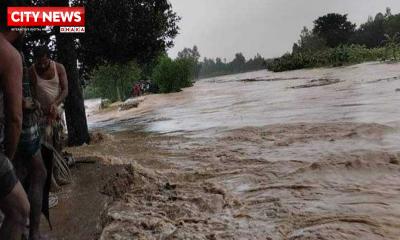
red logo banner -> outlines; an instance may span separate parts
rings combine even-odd
[[[65,26],[72,26],[76,27],[85,26],[85,11],[84,7],[8,7],[7,12],[7,22],[9,27],[24,27]]]

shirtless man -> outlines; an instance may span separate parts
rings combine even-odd
[[[2,146],[0,153],[0,208],[5,216],[3,223],[0,230],[0,239],[15,240],[21,238],[21,234],[27,230],[30,207],[26,194],[21,184],[17,179],[12,165],[9,159],[13,159],[17,147],[22,125],[22,61],[20,53],[10,44],[20,37],[18,32],[11,32],[7,31],[6,26],[0,24],[0,119],[0,142]],[[5,1],[0,4],[0,12],[4,14],[4,9],[8,2]],[[6,16],[1,13],[1,17]]]

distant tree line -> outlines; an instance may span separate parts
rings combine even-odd
[[[222,75],[239,73],[259,70],[266,69],[266,60],[262,56],[258,54],[253,58],[246,60],[242,53],[237,53],[234,58],[231,62],[227,62],[226,59],[222,60],[221,58],[212,59],[204,58],[202,62],[199,63],[200,67],[199,77],[208,77]]]
[[[385,13],[379,13],[374,17],[369,17],[367,22],[358,27],[353,23],[349,21],[346,14],[330,13],[315,20],[313,29],[311,31],[305,26],[301,32],[299,42],[293,44],[292,53],[287,53],[281,57],[268,62],[267,68],[273,71],[283,71],[311,67],[325,66],[330,65],[335,66],[350,63],[357,63],[365,61],[382,60],[397,60],[400,50],[400,14],[392,14],[390,8],[387,8]]]
[[[199,60],[201,55],[196,45],[192,48],[186,48],[178,53],[178,59],[186,58],[187,59],[192,59],[195,64],[194,71],[194,76],[197,78],[201,78],[232,74],[240,73],[259,70],[266,69],[266,60],[259,53],[255,57],[247,60],[242,53],[236,53],[234,59],[228,63],[225,58],[223,59],[218,57],[215,59],[205,57],[202,61]]]

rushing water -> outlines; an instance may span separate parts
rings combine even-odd
[[[194,87],[186,89],[180,93],[154,97],[162,102],[156,102],[151,114],[145,114],[146,118],[150,119],[146,125],[147,130],[159,132],[197,131],[215,128],[232,129],[250,126],[261,126],[280,123],[311,122],[339,122],[343,121],[360,122],[373,122],[392,125],[398,125],[400,121],[400,113],[399,109],[400,93],[395,90],[400,87],[400,64],[385,65],[373,63],[344,68],[303,70],[280,73],[274,73],[263,71],[199,80]],[[132,125],[136,124],[138,119],[132,119]],[[125,121],[125,126],[129,128],[129,121]],[[139,118],[144,116],[134,116]]]
[[[149,188],[154,187],[155,193],[141,202],[133,198],[129,205],[110,212],[124,212],[125,216],[136,213],[142,219],[162,222],[165,228],[154,230],[142,229],[142,222],[118,216],[110,231],[128,233],[127,225],[118,225],[118,219],[123,218],[141,234],[151,239],[169,235],[173,239],[381,239],[396,239],[400,235],[400,193],[397,184],[400,180],[400,110],[400,64],[367,63],[348,67],[306,70],[277,73],[263,71],[198,80],[194,86],[179,93],[148,96],[139,108],[123,112],[110,111],[101,113],[89,113],[90,128],[118,132],[139,128],[163,136],[171,136],[169,140],[141,139],[143,150],[139,155],[121,153],[135,146],[134,135],[126,134],[120,141],[115,155],[128,161],[134,159],[157,170],[155,174],[161,179],[167,178],[172,182],[177,182],[176,199],[171,202],[170,197],[163,199],[165,192],[159,192],[160,186],[155,187],[147,182]],[[147,156],[155,149],[163,153],[159,156]],[[145,215],[149,212],[161,214],[163,217]],[[155,143],[156,147],[146,150],[146,146]],[[111,154],[113,150],[107,149],[104,154]],[[86,105],[95,108],[92,101]],[[148,208],[142,209],[143,204],[148,204]],[[157,164],[149,164],[156,158]]]

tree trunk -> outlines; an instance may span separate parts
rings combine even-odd
[[[66,70],[68,81],[68,87],[69,93],[66,99],[65,104],[66,119],[68,132],[68,142],[69,146],[78,146],[85,143],[89,143],[90,139],[88,129],[83,97],[77,65],[77,55],[75,47],[74,38],[69,34],[62,34],[58,33],[56,38],[57,44],[57,54],[59,62],[63,64]]]

